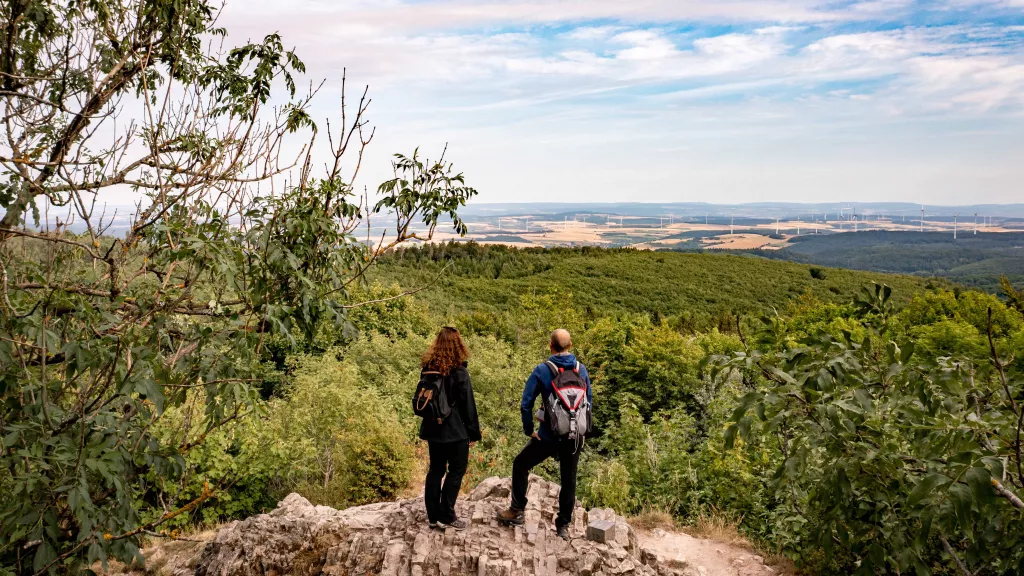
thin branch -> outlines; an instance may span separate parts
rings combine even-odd
[[[345,309],[352,309],[367,305],[386,302],[406,297],[415,294],[433,286],[443,275],[452,264],[450,261],[438,274],[433,280],[413,290],[405,291],[400,294],[388,297],[365,301],[359,303],[341,306]]]
[[[1009,501],[1016,509],[1024,510],[1024,502],[1015,494],[1001,484],[997,479],[993,478],[991,481],[993,488],[996,493]]]
[[[961,573],[965,576],[974,576],[972,572],[968,570],[945,537],[940,534],[939,538],[943,545],[943,547],[948,554],[952,557]]]
[[[1024,470],[1022,470],[1022,427],[1024,427],[1024,413],[1017,404],[1009,387],[1004,364],[1000,359],[994,341],[993,331],[992,308],[989,307],[987,313],[987,334],[992,360],[997,370],[1003,390],[1011,407],[1013,413],[1017,418],[1014,445],[1018,481],[1024,486]]]

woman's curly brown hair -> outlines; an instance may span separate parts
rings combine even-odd
[[[421,364],[424,370],[435,371],[445,374],[449,374],[453,370],[460,366],[468,359],[470,354],[457,329],[450,327],[443,327],[421,359]]]

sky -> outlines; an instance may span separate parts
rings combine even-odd
[[[315,117],[336,117],[342,70],[346,68],[351,90],[370,85],[369,119],[378,131],[364,161],[360,183],[372,188],[390,175],[389,155],[418,147],[433,159],[447,145],[447,156],[480,193],[479,202],[551,201],[744,202],[902,201],[945,204],[1024,202],[1024,0],[846,1],[803,0],[229,0],[220,18],[234,44],[277,31],[307,65],[307,80],[327,80],[312,109]]]

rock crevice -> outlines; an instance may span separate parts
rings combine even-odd
[[[471,525],[464,531],[430,529],[421,498],[337,510],[310,504],[305,498],[292,493],[272,512],[227,525],[203,548],[193,565],[194,573],[174,576],[275,576],[287,574],[345,576],[376,574],[391,576],[505,576],[528,575],[550,576],[675,575],[685,573],[684,568],[659,561],[658,554],[641,549],[634,530],[612,510],[576,508],[569,542],[559,538],[553,533],[559,486],[535,476],[531,478],[525,524],[517,527],[500,526],[494,515],[509,503],[510,480],[489,477],[457,504],[457,514]]]

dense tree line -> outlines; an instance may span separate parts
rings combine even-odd
[[[396,282],[407,287],[434,286],[417,296],[436,309],[473,318],[467,325],[502,325],[505,334],[513,334],[516,327],[506,320],[508,303],[523,294],[563,293],[572,297],[575,306],[588,318],[634,313],[644,314],[656,321],[664,320],[684,331],[696,332],[716,328],[726,333],[735,330],[735,315],[780,310],[807,297],[826,302],[850,301],[856,293],[856,287],[871,281],[885,281],[905,296],[928,285],[929,281],[878,273],[837,270],[814,274],[812,267],[738,255],[655,252],[625,248],[608,249],[595,247],[557,248],[524,248],[455,242],[406,247],[383,259],[371,276],[385,283]],[[933,281],[932,286],[943,286],[943,281]]]
[[[982,231],[975,235],[968,225],[963,228],[954,242],[952,232],[868,231],[821,235],[806,235],[793,239],[791,244],[780,250],[758,250],[753,252],[763,257],[828,266],[893,273],[900,273],[950,278],[960,284],[979,288],[992,293],[999,293],[999,276],[1006,276],[1015,282],[1024,282],[1024,233],[1016,232],[987,233]]]

